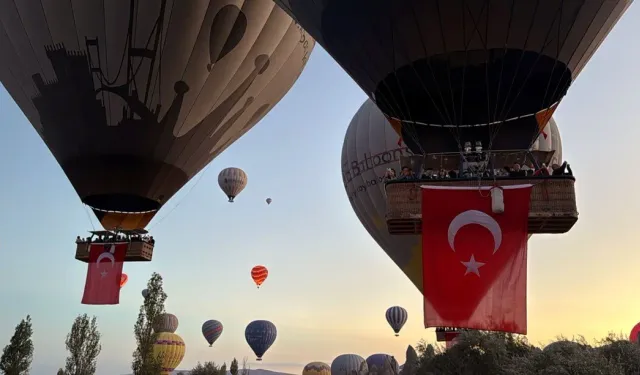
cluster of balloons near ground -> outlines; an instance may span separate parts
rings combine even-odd
[[[373,354],[366,359],[356,354],[343,354],[338,356],[332,361],[331,365],[321,362],[312,362],[306,365],[303,370],[302,375],[325,375],[338,374],[361,375],[371,374],[382,375],[396,375],[400,372],[398,363],[394,357],[386,354]]]

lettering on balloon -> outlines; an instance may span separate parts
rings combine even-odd
[[[356,161],[351,162],[351,164],[345,163],[342,166],[343,181],[349,199],[352,200],[360,193],[366,192],[368,188],[383,184],[384,178],[384,173],[371,179],[366,179],[362,184],[355,186],[347,186],[355,178],[372,169],[390,164],[399,162],[401,156],[411,155],[407,147],[398,147],[398,148],[381,152],[377,154],[364,153],[363,158]]]
[[[309,57],[310,52],[309,49],[309,42],[307,38],[307,35],[303,28],[296,22],[296,26],[298,29],[300,33],[300,37],[299,42],[302,46],[304,51],[302,61],[305,65]]]

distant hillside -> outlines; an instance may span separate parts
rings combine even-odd
[[[249,375],[294,375],[292,374],[286,373],[273,371],[269,370],[259,369],[250,369],[249,371]],[[178,375],[176,374],[181,373],[184,375],[189,375],[191,371],[187,370],[176,370],[172,372],[172,375]],[[227,375],[231,375],[229,371],[227,371]],[[131,374],[126,374],[129,375],[133,375]]]

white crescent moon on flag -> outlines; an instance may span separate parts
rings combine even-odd
[[[448,229],[448,241],[452,250],[455,251],[454,241],[458,231],[463,227],[467,225],[474,224],[481,225],[491,232],[494,239],[494,248],[493,253],[495,253],[500,247],[502,239],[502,233],[500,225],[496,221],[496,220],[489,215],[481,211],[475,210],[468,210],[457,215],[451,222]]]
[[[115,245],[111,245],[110,251],[108,252],[104,252],[99,255],[96,261],[96,266],[98,267],[100,263],[104,258],[108,259],[111,263],[112,269],[115,265],[115,260],[114,256],[115,250]]]

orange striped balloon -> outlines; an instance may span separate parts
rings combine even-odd
[[[120,284],[120,288],[121,288],[127,283],[128,279],[128,275],[124,273],[122,273],[121,276]]]
[[[251,276],[258,288],[259,288],[261,284],[265,281],[268,275],[268,271],[267,268],[261,265],[260,265],[253,267],[251,271]]]

